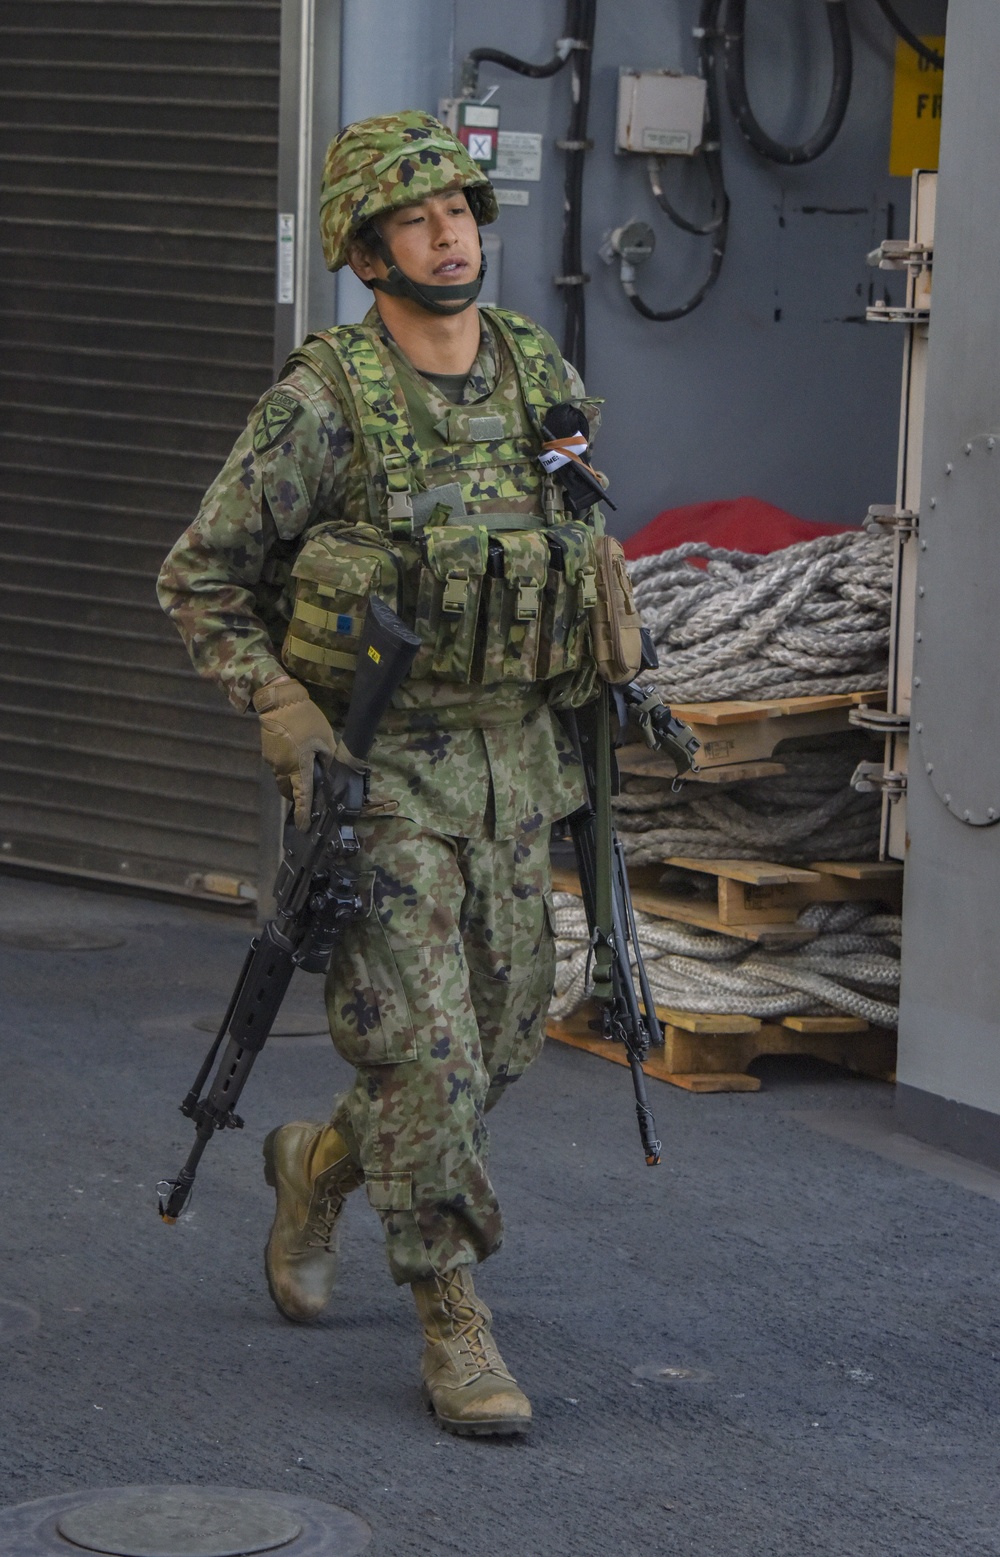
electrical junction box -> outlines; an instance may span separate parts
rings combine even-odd
[[[705,109],[706,83],[702,78],[661,70],[639,71],[622,67],[619,77],[616,151],[657,155],[692,155],[702,142]]]
[[[500,106],[460,98],[439,100],[438,116],[468,150],[470,157],[488,173],[496,167],[499,136]]]

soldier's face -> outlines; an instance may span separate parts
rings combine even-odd
[[[419,285],[453,285],[473,281],[480,271],[481,257],[478,227],[463,190],[429,197],[416,205],[393,211],[378,220],[381,232],[397,266]],[[355,267],[363,279],[386,275],[386,267],[376,256],[364,254]]]

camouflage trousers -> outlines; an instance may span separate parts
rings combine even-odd
[[[403,818],[389,817],[360,826],[362,890],[371,894],[371,913],[350,927],[327,978],[326,997],[332,1037],[339,1054],[358,1069],[354,1086],[336,1105],[332,1120],[364,1173],[369,1201],[382,1219],[390,1268],[397,1283],[409,1283],[480,1261],[500,1247],[502,1215],[487,1169],[488,1135],[484,1114],[540,1052],[555,969],[550,896],[549,827],[534,819],[507,841],[453,837],[425,829]]]

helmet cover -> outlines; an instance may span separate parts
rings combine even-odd
[[[326,264],[332,272],[346,264],[351,241],[373,217],[457,188],[465,190],[479,225],[495,222],[499,213],[492,183],[459,140],[438,120],[423,111],[408,111],[369,118],[346,126],[330,144],[325,162],[320,199],[320,230]]]

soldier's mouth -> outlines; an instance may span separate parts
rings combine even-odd
[[[450,280],[460,275],[469,268],[468,262],[462,258],[454,258],[443,262],[434,269],[433,275],[446,280]]]

